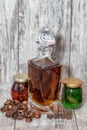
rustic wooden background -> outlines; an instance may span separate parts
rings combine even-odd
[[[55,48],[57,52],[56,56],[57,55],[61,62],[63,66],[63,78],[69,76],[75,76],[81,78],[86,84],[87,80],[87,60],[86,62],[87,54],[87,5],[87,1],[85,0],[1,0],[0,3],[0,82],[4,83],[5,82],[10,82],[12,79],[13,75],[19,72],[27,72],[27,63],[28,59],[33,57],[36,53],[36,49],[35,42],[37,34],[39,29],[44,26],[47,25],[51,28],[56,35],[57,39],[57,44]]]

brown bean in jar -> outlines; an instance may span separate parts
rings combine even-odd
[[[18,74],[14,75],[13,80],[14,78],[14,82],[11,89],[11,95],[13,100],[18,100],[19,102],[28,101],[28,78],[27,74],[23,73]]]

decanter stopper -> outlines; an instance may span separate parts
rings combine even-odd
[[[52,32],[51,32],[49,28],[42,28],[44,29],[40,30],[38,37],[36,42],[37,42],[39,46],[43,47],[47,47],[55,44],[55,39]]]

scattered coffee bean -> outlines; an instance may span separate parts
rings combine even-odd
[[[65,118],[68,119],[72,119],[72,110],[68,109],[66,110],[65,111]]]
[[[51,113],[47,113],[47,117],[48,119],[52,119],[53,118],[53,114]]]
[[[17,112],[13,112],[12,117],[13,119],[17,119]]]
[[[39,107],[31,106],[32,107],[28,108],[27,102],[20,103],[19,101],[7,99],[7,100],[4,104],[4,105],[0,110],[1,112],[5,112],[6,117],[10,117],[11,118],[21,120],[25,118],[26,123],[27,122],[31,122],[33,118],[39,119],[41,116],[41,112],[49,112],[42,109],[37,108]],[[66,120],[72,119],[72,110],[68,109],[64,109],[62,105],[56,104],[54,105],[52,105],[50,106],[51,112],[47,113],[47,118],[50,119],[54,118],[55,119],[61,118],[62,119],[68,119]]]
[[[26,112],[25,110],[25,117],[28,118],[33,117],[33,112],[31,110],[27,110]]]
[[[21,103],[19,101],[15,100],[13,100],[13,106],[17,106]]]
[[[41,116],[41,112],[39,111],[34,111],[34,118],[35,118],[39,119]]]
[[[72,119],[72,115],[66,115],[66,118],[67,120]]]
[[[6,117],[12,117],[13,112],[12,111],[8,111],[7,113],[6,111]]]
[[[59,106],[59,111],[58,115],[59,113],[59,118],[64,119],[64,110],[63,106]]]
[[[50,106],[50,110],[51,109],[53,113],[58,113],[59,105],[57,104],[53,104],[55,105]]]
[[[23,105],[26,106],[27,106],[28,102],[27,101],[23,101]]]
[[[64,119],[65,119],[65,117],[64,112],[63,114],[59,114],[59,118]]]
[[[7,110],[7,109],[4,105],[0,110],[2,112],[6,112]]]
[[[59,118],[59,114],[58,113],[54,113],[54,117],[53,115],[54,119],[58,119]]]
[[[59,113],[63,113],[64,111],[64,110],[63,106],[59,106]]]
[[[13,100],[7,99],[4,104],[5,105],[12,105],[13,102],[11,101]]]
[[[67,109],[66,112],[67,114],[72,115],[72,110],[71,109]]]
[[[19,116],[23,116],[24,118],[24,111],[18,111],[17,114]]]
[[[30,117],[24,119],[26,120],[24,121],[28,122],[32,122],[32,118]]]

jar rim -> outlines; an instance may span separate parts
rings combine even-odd
[[[63,84],[70,88],[74,88],[81,87],[82,83],[82,80],[78,78],[70,77],[66,78],[65,78],[63,82]]]
[[[13,76],[13,80],[19,83],[23,83],[28,81],[28,75],[25,73],[19,73]]]

